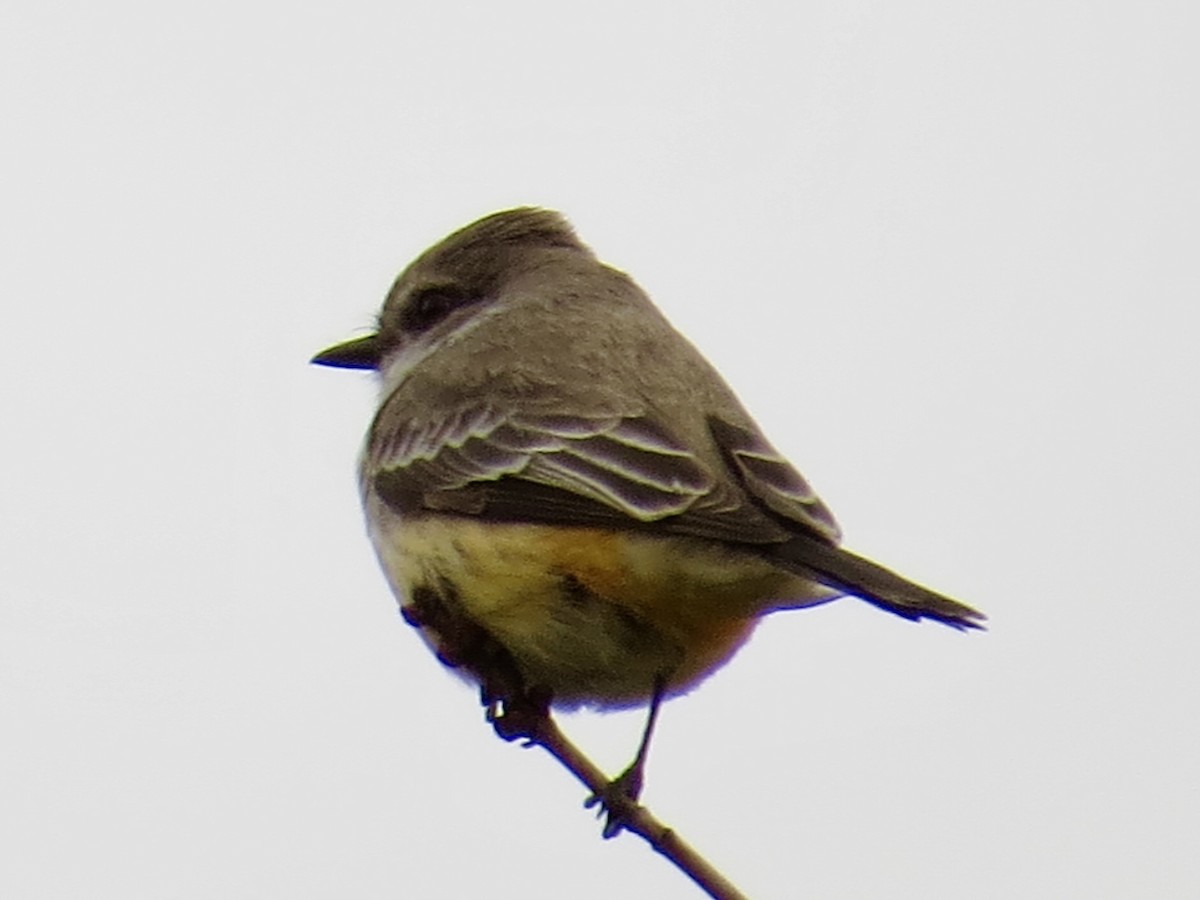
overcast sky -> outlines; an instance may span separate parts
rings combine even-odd
[[[307,366],[312,352],[366,329],[394,274],[429,244],[486,212],[527,203],[562,209],[601,258],[633,274],[715,365],[841,519],[849,546],[988,612],[985,635],[907,623],[854,600],[772,617],[728,668],[663,711],[644,801],[754,898],[1190,898],[1200,895],[1200,744],[1195,568],[1200,500],[1196,7],[1182,3],[338,3],[5,3],[0,10],[0,424],[0,895],[9,898],[692,898],[697,891],[634,836],[603,842],[578,785],[541,752],[499,742],[483,722],[474,691],[446,674],[399,618],[364,535],[352,472],[375,399],[371,376]],[[615,773],[633,753],[642,714],[566,716],[563,727]]]

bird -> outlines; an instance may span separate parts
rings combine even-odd
[[[559,212],[524,206],[493,213],[459,229],[421,254],[396,278],[371,333],[320,351],[313,364],[377,372],[380,399],[359,459],[359,481],[369,536],[402,614],[444,664],[478,685],[489,718],[508,739],[528,732],[528,722],[554,709],[649,707],[647,722],[633,763],[609,785],[607,837],[621,829],[612,797],[638,798],[650,739],[663,700],[690,691],[730,659],[767,615],[853,596],[906,620],[930,620],[961,630],[981,628],[985,615],[842,547],[840,525],[806,480],[772,444],[718,372],[666,318],[631,277],[599,260]]]

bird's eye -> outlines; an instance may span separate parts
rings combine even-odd
[[[455,286],[432,286],[421,290],[414,294],[403,307],[400,324],[405,331],[416,334],[426,331],[443,319],[456,309],[471,302],[474,298],[462,288]]]

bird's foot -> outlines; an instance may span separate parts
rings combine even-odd
[[[597,816],[605,819],[602,835],[605,839],[612,839],[625,828],[637,807],[637,802],[643,786],[642,765],[635,763],[606,785],[604,789],[585,800],[585,808],[597,807]]]
[[[523,740],[526,747],[537,743],[545,722],[549,719],[550,692],[534,690],[499,695],[485,689],[482,697],[486,718],[492,725],[497,735],[506,741]]]

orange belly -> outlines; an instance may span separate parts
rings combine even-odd
[[[403,520],[385,510],[373,520],[372,537],[383,566],[402,605],[420,588],[443,592],[445,603],[485,631],[511,655],[528,686],[549,689],[557,706],[623,707],[648,701],[656,680],[663,679],[668,694],[689,690],[726,661],[746,641],[762,614],[782,604],[793,606],[828,598],[828,592],[746,553],[704,540],[587,528],[568,528],[437,516]],[[437,650],[443,635],[423,633]]]

